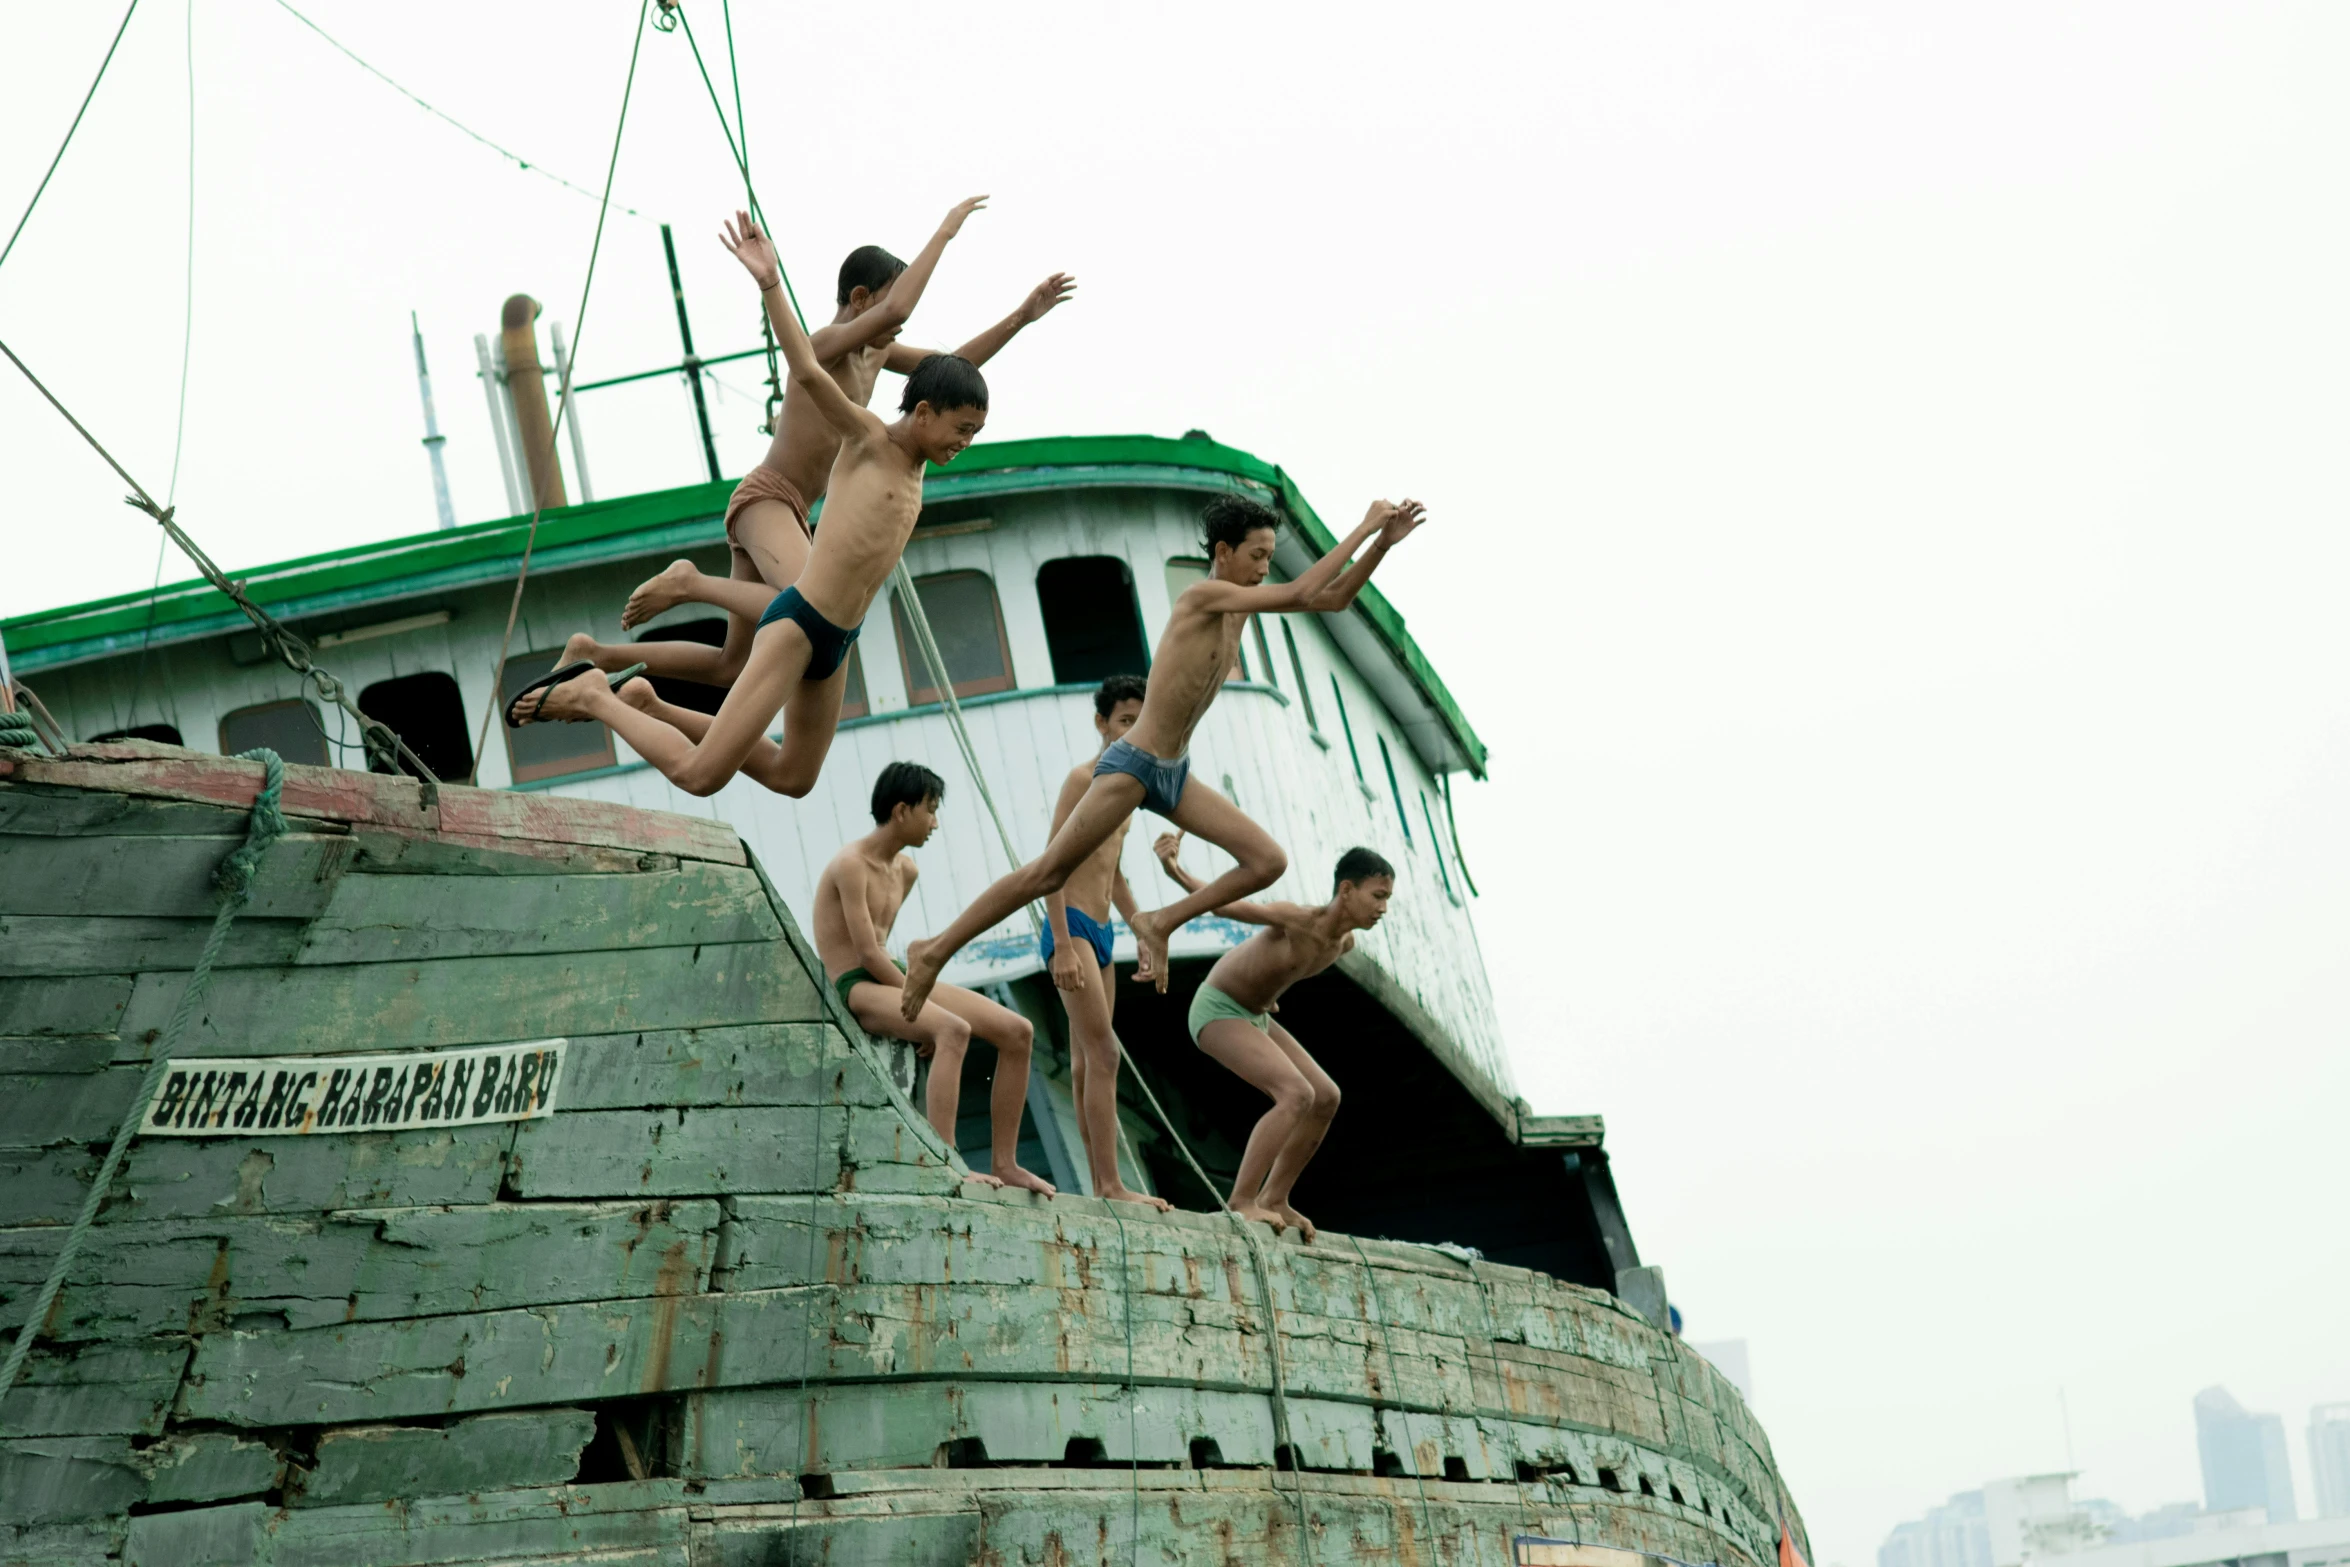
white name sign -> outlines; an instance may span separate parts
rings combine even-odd
[[[412,1130],[552,1116],[566,1040],[556,1039],[521,1044],[369,1056],[174,1059],[140,1129],[147,1136],[313,1135],[340,1132]]]

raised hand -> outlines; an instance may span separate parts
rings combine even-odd
[[[1184,834],[1179,830],[1159,834],[1153,845],[1153,854],[1170,870],[1177,868],[1180,847]]]
[[[780,263],[774,246],[746,211],[738,209],[735,219],[725,225],[720,237],[722,245],[742,263],[763,292],[780,283]]]
[[[1399,543],[1426,520],[1426,510],[1423,504],[1409,498],[1390,509],[1392,514],[1385,521],[1381,530],[1381,539],[1389,546]]]
[[[984,207],[989,198],[985,195],[970,197],[952,208],[940,226],[939,233],[950,238],[959,233],[964,221],[971,213]]]
[[[1077,285],[1073,276],[1064,272],[1056,272],[1032,289],[1021,305],[1019,315],[1023,324],[1032,324],[1070,297]]]

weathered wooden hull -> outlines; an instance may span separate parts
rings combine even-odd
[[[905,1099],[906,1065],[841,1015],[788,914],[723,825],[584,801],[445,788],[432,803],[410,781],[291,768],[284,802],[294,830],[275,846],[175,1058],[400,1056],[560,1037],[566,1052],[553,1115],[410,1130],[141,1137],[0,1415],[0,1560],[169,1563],[677,1562],[1510,1562],[1514,1536],[1544,1535],[1698,1562],[1763,1563],[1798,1520],[1757,1425],[1713,1368],[1601,1293],[1427,1248],[1327,1234],[1311,1248],[1216,1217],[979,1189]],[[0,758],[0,1327],[21,1323],[145,1070],[209,925],[209,872],[241,837],[258,767],[158,748],[91,747],[69,759]]]

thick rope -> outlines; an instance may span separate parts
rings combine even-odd
[[[274,751],[259,749],[243,753],[242,759],[260,762],[265,773],[250,814],[245,841],[224,860],[213,877],[220,901],[212,928],[179,1000],[154,1048],[149,1068],[120,1125],[76,1219],[35,1300],[0,1373],[0,1398],[12,1388],[116,1177],[150,1103],[170,1067],[173,1052],[200,1003],[235,916],[249,901],[258,866],[269,845],[288,829],[280,807],[284,775],[283,763]]]
[[[260,631],[265,646],[297,673],[310,681],[322,699],[357,720],[370,761],[406,760],[423,786],[425,805],[437,804],[437,777],[391,728],[360,711],[338,680],[312,662],[310,646],[247,596],[241,583],[231,580],[176,522],[173,508],[158,503],[2,340],[0,356],[5,356],[135,493],[124,501],[149,515],[195,564],[208,583],[238,606]]]
[[[100,84],[135,11],[138,0],[131,0],[105,56],[57,152],[5,245],[0,247],[0,265],[4,263],[24,229],[69,146]]]
[[[26,750],[42,747],[43,743],[29,712],[10,709],[0,712],[0,748]]]
[[[1359,1237],[1349,1234],[1349,1239],[1362,1265],[1369,1286],[1372,1303],[1378,1314],[1381,1346],[1387,1363],[1390,1394],[1403,1424],[1422,1516],[1423,1533],[1429,1541],[1428,1550],[1432,1560],[1436,1553],[1436,1538],[1409,1409],[1403,1405],[1392,1342],[1393,1326],[1378,1284],[1377,1272],[1363,1248]]]
[[[606,182],[573,328],[571,351],[560,370],[558,408],[551,423],[545,458],[556,463],[557,438],[572,404],[572,367],[576,364],[605,223],[643,38],[645,17],[652,0],[640,0],[640,15],[632,37],[632,50],[608,162]],[[478,779],[492,720],[504,710],[503,674],[527,579],[545,500],[533,481],[533,508],[497,659],[491,670],[489,700],[475,744],[472,780]]]

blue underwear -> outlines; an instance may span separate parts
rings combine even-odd
[[[1111,929],[1073,905],[1065,905],[1066,922],[1072,938],[1092,946],[1098,966],[1106,967],[1111,965],[1114,940]],[[1048,919],[1043,929],[1040,944],[1041,958],[1049,966],[1055,949],[1055,939]]]
[[[1144,791],[1143,806],[1153,812],[1171,819],[1186,785],[1190,765],[1188,755],[1172,760],[1163,759],[1141,750],[1123,738],[1110,744],[1097,762],[1093,776],[1114,773],[1132,776],[1142,784]]]
[[[811,645],[811,656],[803,678],[806,682],[820,682],[829,678],[843,663],[860,633],[861,628],[844,629],[834,625],[810,606],[794,585],[776,595],[757,622],[759,630],[778,620],[788,618],[801,628]]]

